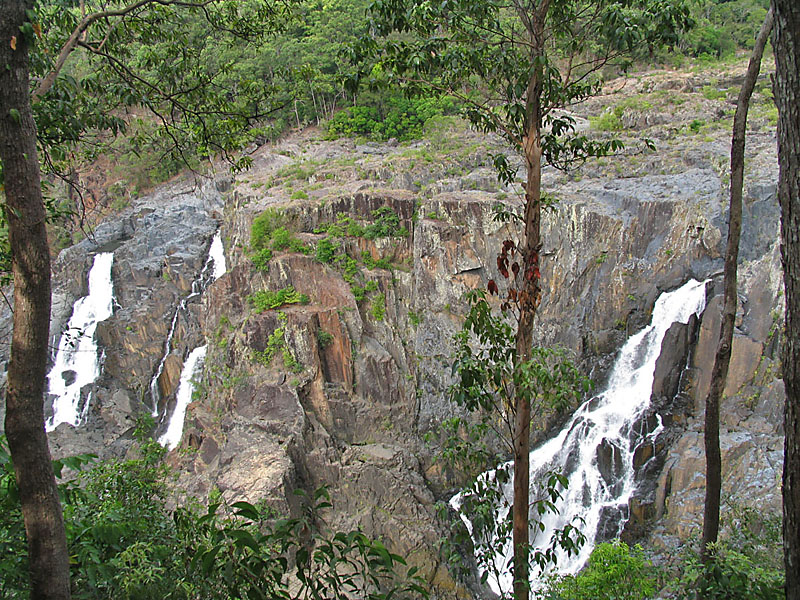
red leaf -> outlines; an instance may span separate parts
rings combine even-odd
[[[498,294],[499,289],[496,283],[492,278],[488,283],[487,287],[490,294]]]
[[[512,265],[511,269],[515,276],[517,276],[520,269],[519,263],[515,262]]]

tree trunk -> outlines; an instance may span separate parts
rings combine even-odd
[[[541,297],[539,263],[541,211],[541,173],[542,159],[541,136],[541,104],[542,82],[540,69],[535,69],[529,81],[527,92],[526,115],[528,126],[523,151],[526,161],[525,207],[524,218],[525,233],[521,253],[523,261],[523,279],[519,296],[520,314],[516,339],[516,351],[518,364],[531,358],[533,324]],[[514,600],[528,600],[530,589],[529,559],[530,543],[529,511],[530,501],[530,469],[529,465],[531,406],[528,397],[518,396],[515,403],[515,419],[513,437],[514,464],[512,525],[514,557]]]
[[[14,306],[11,351],[7,381],[5,428],[16,476],[28,542],[31,582],[31,597],[35,599],[66,599],[70,598],[68,557],[63,520],[44,425],[43,397],[46,372],[50,310],[50,264],[36,144],[35,126],[30,103],[28,43],[19,29],[26,19],[26,9],[32,9],[33,1],[7,0],[0,14],[0,160],[3,166],[7,216],[14,282]]]
[[[742,219],[742,200],[746,127],[749,104],[758,75],[765,45],[772,27],[773,15],[771,10],[767,15],[756,41],[738,99],[733,125],[730,167],[731,173],[728,238],[724,266],[724,297],[720,333],[711,380],[711,386],[706,400],[704,437],[706,458],[706,484],[701,551],[702,562],[707,566],[711,559],[711,545],[717,542],[719,527],[721,480],[721,456],[719,440],[719,405],[726,383],[731,355],[734,326],[737,307],[737,268]]]
[[[786,573],[786,598],[792,600],[800,598],[800,4],[795,0],[773,0],[774,26],[772,41],[775,56],[776,70],[774,81],[774,97],[778,109],[779,199],[781,210],[781,232],[786,308],[785,341],[783,361],[784,379],[787,394],[784,415],[785,441],[783,475],[783,516],[784,554]]]

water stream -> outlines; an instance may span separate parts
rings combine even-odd
[[[175,312],[165,346],[165,351],[156,373],[150,385],[151,397],[153,401],[153,416],[157,416],[160,397],[158,386],[158,379],[163,371],[165,361],[171,349],[171,344],[179,314],[185,309],[189,300],[202,294],[209,285],[226,273],[227,269],[223,246],[219,231],[217,231],[212,241],[207,259],[197,279],[193,282],[191,293],[180,302]],[[166,430],[158,439],[159,443],[171,450],[179,444],[182,434],[186,411],[191,400],[195,385],[194,378],[201,372],[207,349],[207,345],[201,345],[190,352],[184,362],[176,395],[176,401],[172,413],[169,417]]]
[[[46,431],[52,431],[63,422],[76,427],[83,421],[88,411],[91,397],[91,391],[82,403],[82,391],[84,387],[94,382],[100,374],[100,359],[94,335],[98,323],[110,317],[113,311],[113,286],[111,270],[113,261],[113,252],[96,254],[88,276],[88,295],[76,301],[66,329],[61,336],[53,367],[48,374],[48,394],[54,396],[52,417],[46,422]]]
[[[208,256],[200,273],[192,283],[190,293],[179,302],[175,309],[164,345],[164,351],[149,386],[153,417],[158,417],[161,398],[159,380],[163,372],[167,358],[172,350],[172,342],[176,329],[180,313],[186,310],[189,301],[200,296],[211,283],[226,273],[227,269],[223,246],[219,229],[213,237],[209,250]]]
[[[159,437],[158,442],[170,450],[176,448],[180,441],[187,407],[191,401],[194,388],[193,378],[201,371],[208,347],[204,345],[194,349],[188,356],[183,367],[176,396],[176,403],[165,432]]]
[[[532,529],[532,546],[542,550],[549,547],[553,533],[579,517],[584,522],[578,526],[587,538],[579,554],[569,557],[561,550],[558,556],[557,569],[560,574],[572,574],[578,572],[586,562],[593,548],[602,516],[610,511],[619,515],[617,535],[621,532],[627,513],[627,504],[634,490],[633,456],[636,449],[644,440],[634,427],[650,405],[655,368],[665,334],[674,322],[687,323],[691,315],[701,313],[705,306],[705,283],[691,280],[679,289],[661,295],[655,304],[650,325],[630,338],[622,348],[612,370],[606,389],[580,406],[558,435],[543,444],[530,453],[531,490],[553,470],[567,477],[569,484],[558,505],[558,513],[548,513],[541,518],[542,530]],[[501,574],[499,581],[490,575],[488,582],[495,592],[509,592],[513,581],[505,566],[511,557],[510,542],[493,556],[494,563]],[[497,511],[497,519],[506,519],[514,493],[509,483],[504,489],[505,502]],[[662,430],[659,417],[659,426],[646,437],[654,439]],[[456,508],[460,503],[460,495],[450,501]],[[472,532],[471,522],[462,516],[468,528]],[[531,579],[539,577],[540,573],[534,572]]]

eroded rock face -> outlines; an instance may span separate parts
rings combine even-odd
[[[165,352],[166,339],[180,302],[191,293],[192,283],[202,270],[213,234],[219,226],[223,199],[213,182],[184,181],[165,186],[152,195],[139,200],[112,220],[100,224],[90,237],[63,251],[53,265],[54,274],[51,346],[55,349],[76,300],[87,294],[87,277],[96,253],[113,251],[114,314],[97,326],[96,336],[102,359],[102,374],[91,389],[91,399],[86,423],[77,429],[65,424],[50,435],[51,452],[56,456],[75,453],[122,454],[128,447],[137,416],[153,409],[148,387]],[[161,399],[159,419],[163,419],[166,405],[171,401],[176,390],[183,361],[188,351],[203,341],[206,335],[201,331],[202,309],[198,302],[190,301],[179,313],[174,332],[157,385]],[[47,398],[45,404],[47,414],[53,399]]]
[[[159,385],[162,413],[176,387],[184,357],[191,348],[209,343],[202,379],[187,415],[181,448],[169,458],[180,474],[179,487],[200,498],[216,487],[228,500],[266,501],[281,513],[299,510],[293,490],[328,486],[335,504],[327,523],[338,528],[362,527],[369,534],[384,537],[393,551],[408,555],[441,599],[485,596],[474,581],[454,581],[440,560],[438,539],[445,533],[433,505],[455,493],[461,481],[436,461],[437,449],[422,438],[444,419],[462,412],[448,400],[454,336],[466,313],[463,293],[502,278],[495,267],[498,248],[515,233],[493,219],[493,204],[517,205],[516,190],[493,184],[485,139],[470,133],[462,142],[475,147],[452,164],[434,165],[409,158],[412,149],[386,145],[355,146],[300,137],[254,154],[254,170],[222,195],[214,185],[197,191],[168,188],[140,202],[86,241],[64,252],[57,263],[52,331],[58,332],[68,318],[73,301],[84,294],[92,252],[114,248],[115,314],[97,329],[106,360],[87,424],[76,430],[62,425],[51,437],[56,452],[125,452],[136,415],[151,410],[149,383],[163,354],[173,315],[179,316]],[[725,224],[725,186],[707,159],[696,158],[669,174],[567,180],[547,168],[544,180],[559,200],[558,211],[548,212],[543,226],[542,273],[546,288],[534,335],[537,344],[565,346],[600,388],[623,341],[647,324],[656,297],[694,277],[718,289]],[[723,415],[723,456],[726,486],[767,502],[779,502],[781,388],[775,310],[780,310],[777,223],[772,171],[765,171],[747,191],[745,225],[754,224],[743,240],[740,315]],[[711,299],[702,320],[669,331],[658,366],[652,409],[639,424],[645,434],[663,424],[664,432],[634,453],[641,485],[627,512],[633,517],[624,535],[636,538],[654,529],[659,544],[685,537],[699,521],[702,498],[702,403],[713,361],[719,300]],[[250,224],[266,208],[282,210],[300,240],[313,245],[326,236],[318,228],[344,216],[366,223],[387,206],[409,233],[404,237],[346,237],[343,251],[359,264],[357,278],[347,282],[342,264],[323,264],[310,255],[277,251],[265,270],[255,269],[248,252]],[[184,309],[177,309],[204,263],[209,242],[221,220],[230,270]],[[247,298],[260,290],[278,290],[290,286],[311,301],[258,313]],[[291,188],[277,184],[284,168],[304,156],[318,171],[295,185],[308,186],[307,200],[291,200]],[[604,477],[613,480],[619,457],[601,450]],[[535,425],[540,438],[566,417],[553,414]],[[615,535],[622,509],[605,516],[603,530]],[[350,283],[363,287],[370,281],[374,288],[359,302]],[[393,269],[366,266],[383,260]]]

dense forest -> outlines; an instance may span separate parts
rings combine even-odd
[[[746,77],[740,76],[758,38],[766,41],[774,15],[769,0],[701,0],[697,2],[417,2],[401,0],[323,0],[106,3],[92,0],[12,1],[0,11],[3,130],[0,134],[0,268],[14,320],[0,451],[0,598],[489,598],[488,579],[509,580],[493,592],[513,599],[792,598],[798,579],[786,568],[798,559],[779,517],[731,499],[721,517],[723,531],[677,548],[642,547],[634,535],[598,542],[582,570],[557,576],[550,570],[579,553],[587,538],[578,519],[556,530],[544,550],[529,542],[566,493],[567,478],[556,470],[531,483],[529,461],[532,440],[580,404],[593,387],[572,351],[539,347],[532,337],[546,291],[543,222],[560,208],[548,186],[623,175],[610,164],[623,155],[633,177],[654,168],[665,178],[672,168],[658,144],[684,135],[712,147],[749,110],[754,130],[772,132],[789,111],[766,80],[786,64],[769,43]],[[520,230],[499,245],[495,275],[467,294],[462,315],[447,302],[441,312],[460,323],[446,369],[452,376],[444,393],[457,411],[424,433],[444,466],[428,466],[433,479],[462,487],[462,500],[438,503],[442,582],[391,541],[357,527],[328,526],[338,498],[327,486],[295,490],[286,512],[267,500],[232,499],[213,486],[202,498],[182,490],[181,472],[201,446],[171,452],[155,439],[160,413],[142,410],[124,437],[124,451],[102,457],[82,452],[49,461],[43,403],[50,350],[50,261],[167,183],[231,173],[255,195],[273,190],[290,208],[259,210],[244,227],[229,213],[227,244],[255,280],[277,277],[276,255],[294,254],[298,270],[333,272],[356,306],[334,309],[344,323],[348,311],[362,311],[375,329],[390,319],[391,288],[415,267],[400,249],[421,221],[444,222],[447,202],[423,209],[441,180],[468,168],[489,169],[494,202],[488,221]],[[339,183],[338,170],[352,172],[357,181],[399,178],[396,164],[371,162],[368,168],[346,156],[293,158],[263,178],[256,172],[265,148],[280,166],[283,141],[296,139],[345,144],[380,157],[396,151],[418,200],[373,205],[357,218],[334,210],[342,201],[325,196],[318,204],[327,221],[304,207],[327,182]],[[279,383],[299,388],[307,384],[285,308],[313,304],[316,298],[283,284],[242,297],[242,311],[271,321],[263,346],[247,353],[254,366],[280,370]],[[216,386],[235,397],[239,365],[212,360],[235,350],[240,325],[220,311],[207,330]],[[639,84],[651,72],[676,73],[708,83],[686,87],[703,109],[654,140],[650,113],[692,113],[680,89]],[[319,326],[313,336],[314,356],[340,350],[336,336]],[[425,320],[425,308],[407,306],[403,317],[411,330]],[[499,516],[503,484],[515,493],[507,515]],[[160,284],[181,283],[164,257]],[[619,346],[630,324],[617,320],[610,329]],[[765,346],[780,346],[779,314]],[[347,345],[348,361],[364,360],[356,343]],[[197,402],[214,393],[209,382],[194,391]],[[608,258],[605,250],[587,262],[600,271]],[[762,357],[758,370],[764,381],[775,375]],[[733,334],[736,257],[733,253],[733,309],[727,308]],[[376,426],[392,435],[392,412]],[[164,358],[185,300],[175,311]],[[631,290],[626,296],[630,306],[646,301]],[[412,371],[403,385],[423,387]],[[789,27],[776,23],[772,43]],[[735,178],[721,163],[726,187]],[[531,574],[549,573],[531,586]],[[206,292],[190,282],[191,296]],[[457,515],[471,513],[466,529]],[[445,501],[445,486],[432,494]]]

